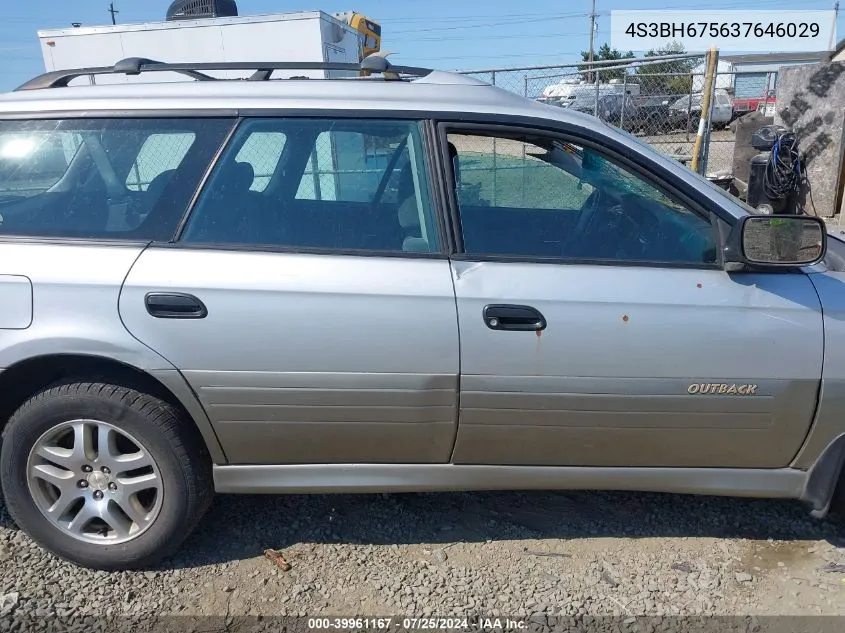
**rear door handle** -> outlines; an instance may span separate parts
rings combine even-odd
[[[185,319],[201,319],[206,317],[208,313],[207,309],[201,300],[191,294],[162,292],[150,292],[145,297],[145,305],[148,312],[151,316],[158,318]]]
[[[495,330],[528,331],[539,331],[545,329],[547,324],[543,315],[537,310],[529,306],[506,304],[486,305],[483,310],[483,319],[488,328]]]

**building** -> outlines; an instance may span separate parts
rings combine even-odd
[[[720,59],[730,63],[734,74],[733,86],[734,96],[739,98],[760,96],[776,88],[779,69],[786,66],[802,65],[818,63],[827,60],[830,51],[818,51],[820,52],[770,53],[720,56]]]

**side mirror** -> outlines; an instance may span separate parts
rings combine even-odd
[[[800,215],[751,215],[742,217],[731,233],[725,251],[725,262],[756,267],[791,267],[813,265],[822,260],[825,256],[827,244],[827,233],[825,224],[820,218]]]

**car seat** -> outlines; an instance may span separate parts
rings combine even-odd
[[[398,198],[400,202],[397,213],[403,236],[402,250],[406,252],[430,252],[429,242],[422,237],[419,209],[413,180],[412,167],[409,161],[402,169],[399,176],[398,188]]]
[[[249,192],[254,180],[254,171],[251,165],[245,162],[237,162],[233,160],[223,165],[213,177],[194,212],[194,220],[189,225],[185,236],[192,241],[213,242],[250,242],[246,238],[246,230],[249,225],[248,219],[249,213],[245,208],[253,202]]]

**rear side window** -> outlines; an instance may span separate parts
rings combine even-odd
[[[170,240],[192,196],[232,123],[224,119],[115,119],[0,121],[0,235],[95,239]]]
[[[196,139],[196,135],[192,132],[186,133],[173,132],[175,133],[155,133],[148,136],[134,161],[126,181],[127,188],[133,191],[147,191],[154,179],[164,173],[179,167]]]
[[[250,187],[252,191],[262,192],[267,188],[279,162],[286,140],[285,133],[271,131],[258,131],[248,136],[235,157],[235,161],[249,164],[253,170],[253,181]]]
[[[438,247],[418,121],[362,119],[333,119],[275,118],[245,120],[238,128],[199,197],[181,238],[182,242],[221,245],[255,245],[293,248],[427,253],[438,251]],[[260,154],[268,157],[262,168],[257,159],[258,138],[264,148],[275,147]],[[270,168],[267,183],[256,186],[259,169]]]

